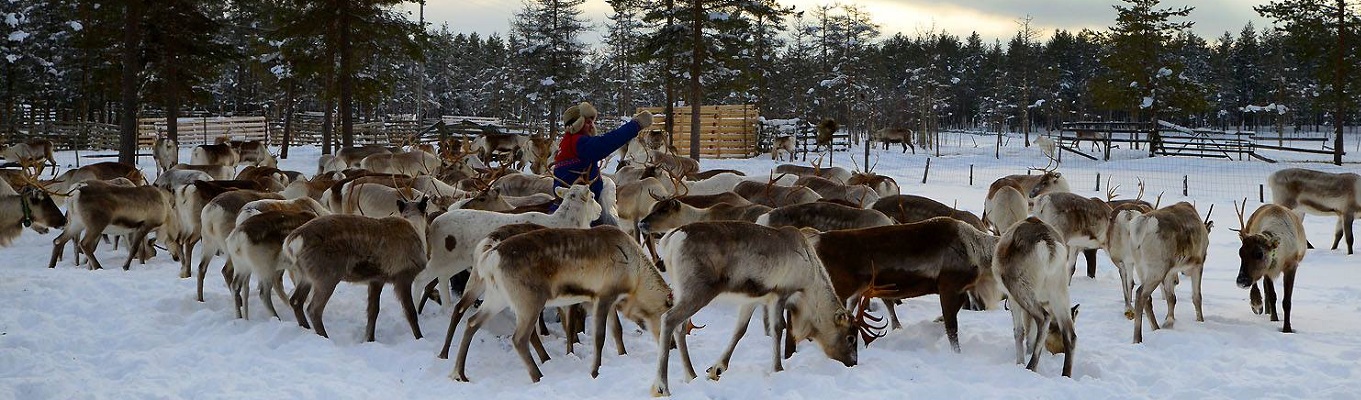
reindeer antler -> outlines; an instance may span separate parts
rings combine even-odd
[[[1135,200],[1142,200],[1145,193],[1146,186],[1144,181],[1142,178],[1138,178],[1138,193]]]
[[[1236,200],[1234,202],[1234,206],[1237,217],[1240,224],[1240,228],[1238,229],[1229,228],[1230,231],[1239,232],[1246,230],[1246,225],[1244,219],[1247,204],[1247,200],[1248,199],[1244,198],[1241,208]]]
[[[886,334],[880,331],[887,327],[887,323],[877,326],[870,322],[882,322],[883,318],[872,315],[868,313],[868,308],[869,304],[872,299],[892,292],[893,285],[888,285],[880,286],[876,284],[877,278],[877,268],[871,260],[871,278],[867,288],[861,293],[861,297],[858,303],[855,320],[862,339],[867,345],[878,338],[882,337]]]
[[[1110,186],[1110,178],[1108,175],[1106,183],[1108,190],[1107,189],[1106,200],[1108,202],[1112,201],[1119,196],[1118,195],[1117,191],[1120,185]]]
[[[1212,203],[1208,210],[1204,220],[1204,224],[1206,227],[1207,231],[1212,230],[1213,226],[1213,221],[1210,220],[1214,207],[1214,204]]]

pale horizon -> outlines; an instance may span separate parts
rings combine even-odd
[[[963,38],[976,31],[987,42],[998,40],[1004,42],[1015,35],[1023,19],[1030,16],[1032,26],[1045,40],[1056,30],[1062,29],[1074,32],[1084,29],[1102,31],[1114,24],[1115,12],[1112,6],[1124,2],[1109,0],[1065,0],[1049,1],[975,0],[963,5],[921,0],[862,0],[838,2],[860,6],[881,29],[880,40],[898,33],[910,36],[929,31],[945,32]],[[519,0],[427,0],[426,18],[433,28],[447,23],[453,32],[507,36],[514,14],[525,6]],[[1249,21],[1259,30],[1271,25],[1270,21],[1259,16],[1251,7],[1268,3],[1268,0],[1175,0],[1163,2],[1162,7],[1194,6],[1194,10],[1186,20],[1194,23],[1192,31],[1208,41],[1214,41],[1226,31],[1236,36]],[[583,6],[583,15],[591,29],[581,38],[588,43],[599,43],[604,23],[611,11],[606,0],[587,0]],[[818,6],[839,3],[819,0],[780,0],[780,4],[795,7],[796,11],[808,11]],[[412,19],[417,19],[418,4],[404,3],[401,8],[408,10]]]

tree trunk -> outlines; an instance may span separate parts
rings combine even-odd
[[[136,166],[137,136],[138,86],[137,82],[141,64],[139,58],[141,35],[142,2],[138,0],[127,1],[124,19],[122,66],[120,86],[121,90],[120,103],[120,140],[118,162],[128,165]]]
[[[353,52],[350,41],[351,34],[350,29],[349,1],[341,1],[340,17],[338,19],[338,39],[340,71],[338,82],[339,86],[339,110],[341,121],[341,148],[353,147],[354,122],[353,109],[353,86],[354,82],[353,57]]]
[[[289,147],[291,142],[292,122],[292,117],[294,113],[294,86],[291,82],[287,84],[284,112],[284,123],[282,140],[280,154],[280,159],[287,159]]]
[[[692,17],[692,51],[693,57],[690,72],[691,129],[690,136],[690,158],[698,160],[700,147],[700,109],[702,102],[702,89],[700,83],[700,77],[702,62],[704,56],[703,49],[703,0],[693,0]]]
[[[1343,127],[1345,123],[1345,116],[1347,109],[1347,99],[1345,94],[1346,70],[1347,66],[1344,60],[1345,43],[1344,39],[1347,28],[1345,24],[1346,10],[1346,0],[1336,0],[1337,12],[1337,41],[1335,51],[1335,60],[1336,66],[1333,73],[1333,86],[1336,110],[1333,114],[1335,136],[1334,141],[1334,165],[1341,165],[1344,151]]]
[[[674,118],[675,112],[674,108],[676,97],[675,74],[671,72],[675,69],[675,51],[668,51],[666,58],[665,69],[663,72],[665,83],[665,99],[666,103],[663,111],[665,115],[664,123],[670,145],[674,147],[675,129],[675,123]],[[673,26],[675,22],[675,0],[666,0],[667,18],[667,27]]]

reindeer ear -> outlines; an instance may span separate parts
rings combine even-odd
[[[1074,319],[1078,316],[1080,304],[1076,304],[1078,305],[1074,305],[1071,309],[1071,314]]]
[[[554,187],[554,193],[556,197],[560,198],[564,198],[567,193],[567,188],[560,187],[556,187],[555,189]]]
[[[1268,245],[1270,249],[1274,250],[1278,248],[1280,244],[1280,240],[1277,236],[1272,235],[1270,237],[1269,235]]]

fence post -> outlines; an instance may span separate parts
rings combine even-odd
[[[969,184],[971,187],[974,183],[974,165],[972,164],[970,165],[969,180]]]
[[[1096,180],[1095,191],[1100,191],[1101,189],[1101,173],[1098,172],[1096,175]]]
[[[1184,175],[1183,182],[1183,196],[1189,196],[1189,175]]]
[[[931,158],[927,158],[924,171],[922,180],[922,184],[926,184],[929,173],[930,164]]]

